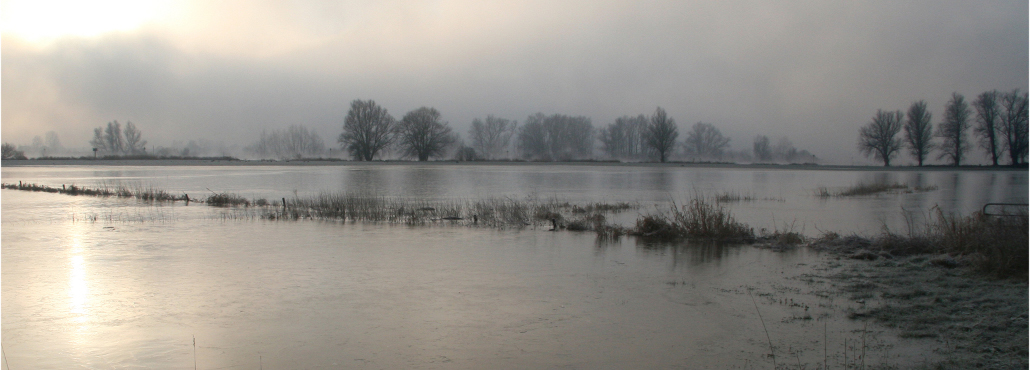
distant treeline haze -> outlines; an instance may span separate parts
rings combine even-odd
[[[343,121],[342,130],[337,139],[340,150],[334,153],[317,132],[301,125],[291,125],[284,129],[262,130],[256,141],[243,148],[203,140],[173,143],[172,147],[153,147],[148,150],[141,130],[130,121],[123,126],[117,120],[94,129],[94,138],[88,142],[98,156],[146,156],[163,157],[226,156],[242,152],[246,157],[285,160],[309,158],[346,157],[361,161],[399,158],[426,161],[431,159],[563,161],[603,159],[664,162],[670,160],[748,162],[812,163],[818,159],[806,150],[797,150],[785,136],[773,145],[765,134],[755,137],[752,148],[735,151],[730,149],[730,140],[712,123],[697,122],[682,136],[673,117],[660,107],[650,114],[626,115],[601,128],[595,128],[589,117],[538,113],[528,116],[521,125],[515,120],[490,115],[472,120],[466,139],[455,133],[439,111],[431,107],[423,107],[407,112],[399,121],[373,100],[353,100]],[[37,136],[30,147],[4,146],[4,159],[17,158],[27,152],[41,156],[60,153],[62,149],[56,133],[48,132],[45,140]]]

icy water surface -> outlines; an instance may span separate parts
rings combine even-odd
[[[224,219],[219,209],[195,205],[152,205],[133,201],[2,190],[2,334],[4,354],[12,368],[152,368],[199,369],[480,368],[771,368],[767,342],[772,341],[781,365],[789,359],[815,369],[826,357],[833,367],[843,367],[845,339],[850,340],[852,362],[860,330],[868,329],[868,364],[893,365],[918,364],[933,358],[931,343],[898,339],[891,331],[848,320],[843,312],[854,303],[840,296],[810,294],[816,287],[798,278],[817,269],[826,257],[804,250],[777,253],[749,247],[696,244],[643,244],[629,236],[613,242],[598,241],[592,233],[501,230],[443,225],[418,227],[378,224],[344,224],[312,221],[290,222]],[[198,193],[207,188],[237,192],[249,197],[274,197],[330,191],[376,191],[386,195],[461,198],[503,194],[568,198],[572,201],[662,202],[695,191],[735,190],[784,200],[734,204],[735,213],[760,220],[765,211],[783,218],[856,219],[860,216],[829,213],[829,207],[845,207],[867,215],[914,204],[954,200],[952,209],[978,208],[979,199],[1026,199],[1026,173],[921,173],[941,189],[935,192],[877,197],[861,208],[848,200],[811,200],[811,186],[845,186],[877,173],[844,173],[662,169],[585,167],[439,166],[358,167],[161,168],[3,168],[3,181],[90,185],[105,181],[139,181],[165,190]],[[884,173],[906,182],[915,173]],[[992,180],[987,196],[967,189],[981,188]],[[976,202],[955,194],[976,194]]]

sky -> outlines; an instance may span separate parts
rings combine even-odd
[[[731,139],[732,150],[750,149],[755,136],[784,137],[830,164],[874,164],[857,151],[858,130],[879,110],[906,110],[913,101],[926,100],[937,124],[953,91],[972,99],[986,90],[1028,90],[1028,5],[1026,1],[226,1],[1,1],[0,6],[0,135],[4,142],[25,144],[53,129],[66,147],[87,147],[93,129],[113,120],[134,122],[152,146],[199,139],[245,146],[256,141],[261,132],[301,124],[320,133],[327,143],[336,144],[350,101],[373,99],[397,118],[422,106],[434,107],[464,137],[472,120],[491,114],[521,122],[532,113],[584,115],[599,129],[623,115],[651,114],[660,105],[678,124],[682,136],[696,122],[712,123]],[[907,154],[894,162],[911,163]]]

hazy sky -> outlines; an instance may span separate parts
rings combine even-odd
[[[0,108],[3,141],[25,144],[49,130],[57,130],[65,146],[86,147],[93,128],[112,120],[135,122],[152,145],[168,145],[174,140],[203,139],[248,145],[261,131],[301,124],[319,131],[328,143],[336,143],[350,100],[373,99],[398,117],[421,106],[436,107],[463,137],[472,119],[490,114],[521,121],[536,112],[590,116],[598,129],[622,115],[649,114],[660,105],[678,122],[682,134],[697,121],[712,123],[730,137],[733,149],[750,148],[755,135],[784,136],[830,163],[867,163],[856,151],[858,129],[880,109],[905,110],[914,100],[927,100],[936,124],[952,91],[971,99],[985,90],[1028,90],[1028,2],[1024,1],[611,1],[203,1],[189,2],[93,1],[85,3],[35,0],[0,2]]]

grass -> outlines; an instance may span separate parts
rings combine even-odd
[[[558,230],[581,231],[598,231],[607,235],[621,235],[621,231],[605,223],[605,214],[622,212],[635,206],[625,203],[595,203],[579,205],[562,202],[553,199],[541,201],[530,198],[522,200],[509,197],[474,200],[463,200],[429,201],[418,199],[399,199],[375,195],[351,193],[324,193],[310,197],[296,197],[286,202],[285,206],[279,204],[274,207],[266,207],[259,217],[266,219],[315,219],[351,222],[385,222],[418,225],[434,222],[448,222],[495,228],[522,228],[532,226],[551,226]]]
[[[997,278],[1007,278],[1028,279],[1030,253],[1028,249],[1030,229],[1027,214],[1002,217],[987,216],[979,211],[967,216],[948,215],[936,207],[930,220],[922,229],[903,235],[886,230],[880,235],[870,239],[855,236],[843,237],[836,234],[828,234],[812,243],[812,247],[849,254],[851,258],[874,260],[882,256],[936,255],[933,264],[948,267],[970,265],[976,272]]]
[[[783,202],[786,200],[782,198],[766,197],[759,197],[753,194],[747,193],[743,194],[735,191],[729,191],[725,192],[719,193],[713,199],[718,203],[754,202],[761,201],[772,201]]]
[[[884,183],[860,183],[853,186],[836,191],[832,191],[825,187],[821,187],[817,189],[817,195],[824,198],[833,197],[847,197],[875,195],[885,193],[903,193],[924,192],[938,190],[937,185],[910,187],[906,184],[900,183]]]
[[[0,184],[0,188],[27,191],[55,193],[71,195],[80,195],[106,197],[134,198],[143,201],[156,201],[160,202],[169,201],[184,201],[188,200],[185,194],[178,196],[151,187],[147,187],[137,184],[129,186],[124,184],[120,185],[104,184],[96,188],[80,187],[73,185],[63,185],[59,188],[42,185],[32,184],[24,184],[20,182],[17,184]]]
[[[223,207],[234,206],[250,206],[251,202],[245,198],[239,195],[226,192],[221,193],[216,193],[206,198],[205,203],[211,206]]]
[[[686,205],[678,206],[674,203],[667,211],[645,215],[638,219],[634,227],[628,230],[628,234],[646,238],[669,240],[676,239],[710,239],[726,241],[754,242],[754,231],[747,225],[736,221],[725,208],[709,202],[702,197],[694,197]]]

